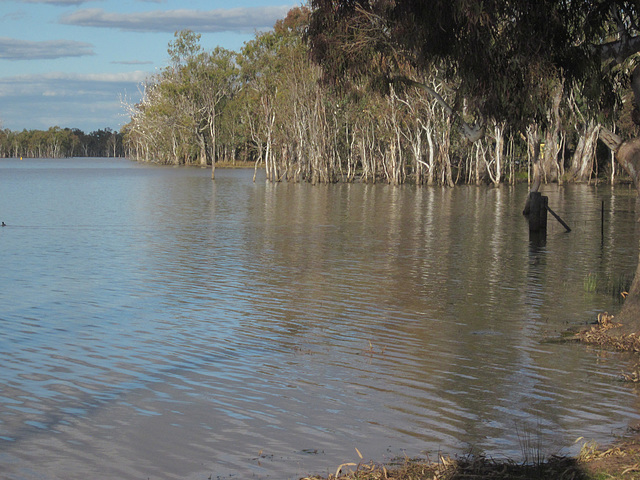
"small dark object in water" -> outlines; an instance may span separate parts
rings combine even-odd
[[[7,226],[4,221],[3,221],[1,225],[3,227]]]

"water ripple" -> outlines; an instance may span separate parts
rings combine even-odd
[[[175,479],[238,476],[293,478],[333,470],[344,461],[357,460],[354,446],[368,458],[380,460],[406,452],[480,453],[516,457],[522,455],[519,431],[543,440],[546,455],[571,450],[576,437],[602,440],[638,419],[637,394],[618,381],[620,356],[599,357],[579,346],[543,343],[544,339],[612,304],[611,298],[599,293],[586,295],[581,289],[584,277],[598,264],[626,265],[619,256],[635,255],[633,221],[616,214],[606,252],[590,247],[583,237],[552,237],[543,249],[530,247],[518,211],[520,190],[390,188],[370,185],[311,186],[254,184],[244,172],[222,172],[213,185],[206,171],[135,167],[128,164],[102,170],[97,162],[91,169],[55,168],[51,178],[2,164],[0,210],[12,212],[21,219],[2,232],[4,278],[0,292],[0,359],[3,365],[0,400],[0,468],[8,479],[100,476],[113,478],[156,477]],[[600,203],[588,186],[568,189],[560,207],[566,211]],[[92,182],[96,175],[102,178],[99,191]],[[63,195],[67,202],[50,201]],[[629,202],[619,194],[615,202]]]

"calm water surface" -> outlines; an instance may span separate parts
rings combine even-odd
[[[355,448],[368,460],[382,461],[401,455],[476,453],[523,458],[523,438],[533,438],[546,455],[576,453],[578,436],[604,443],[640,420],[638,393],[618,380],[625,358],[579,346],[544,342],[567,328],[592,321],[600,310],[617,311],[621,306],[605,285],[635,271],[639,243],[634,220],[635,192],[627,187],[545,186],[552,207],[574,228],[569,235],[552,218],[546,246],[531,245],[521,212],[527,187],[441,189],[368,185],[317,186],[252,182],[253,171],[217,171],[214,183],[208,170],[142,166],[123,160],[0,160],[0,219],[9,225],[0,230],[0,477],[10,479],[160,478],[165,479],[245,478],[296,478],[312,473],[334,472],[340,463],[359,460]],[[595,293],[583,288],[589,273],[599,281]],[[605,231],[601,236],[600,202],[605,201]]]

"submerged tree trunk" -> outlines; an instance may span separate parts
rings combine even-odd
[[[572,159],[569,175],[574,181],[581,182],[585,182],[589,180],[592,174],[597,140],[600,126],[592,120],[584,126],[579,141]]]
[[[619,136],[605,128],[601,128],[600,134],[600,138],[615,154],[617,161],[629,175],[633,180],[636,188],[640,193],[640,138],[636,138],[629,140],[623,142]],[[630,288],[621,312],[616,316],[616,321],[623,324],[622,327],[616,328],[609,331],[612,336],[623,334],[634,333],[640,332],[640,251],[639,256],[638,263],[634,279]],[[636,203],[636,215],[640,217],[640,199]]]
[[[633,180],[636,190],[640,193],[640,137],[624,141],[619,136],[604,128],[600,128],[600,139],[613,151],[618,162]],[[622,327],[610,330],[606,333],[612,336],[631,333],[635,335],[640,332],[640,250],[638,263],[633,281],[622,309],[616,318],[617,323],[622,323]],[[631,85],[634,93],[634,98],[636,109],[640,104],[640,66],[637,66],[633,72]],[[636,216],[640,218],[640,198],[636,203]],[[632,120],[636,121],[632,114]]]
[[[198,133],[198,137],[197,137],[200,144],[200,149],[199,160],[201,167],[205,168],[207,165],[206,144],[206,142],[204,136]]]
[[[552,99],[552,107],[548,114],[550,124],[545,134],[544,154],[540,162],[541,172],[544,176],[545,182],[550,181],[557,181],[561,182],[560,173],[560,169],[558,163],[558,156],[560,149],[560,125],[561,121],[560,114],[560,104],[562,99],[563,89],[563,82],[555,87]]]

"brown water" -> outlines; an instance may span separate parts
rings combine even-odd
[[[316,186],[251,182],[253,171],[219,171],[213,183],[207,170],[141,166],[121,160],[0,161],[0,218],[10,226],[0,229],[0,478],[13,479],[159,478],[169,479],[242,478],[298,478],[307,474],[334,472],[340,463],[359,460],[355,448],[368,460],[382,461],[401,455],[477,453],[519,459],[528,453],[527,440],[545,455],[576,453],[578,437],[605,443],[640,419],[637,392],[618,380],[625,358],[576,345],[546,342],[567,328],[592,321],[600,310],[616,311],[621,305],[606,285],[635,270],[639,242],[634,220],[635,192],[627,187],[547,186],[550,206],[574,228],[568,235],[552,218],[546,246],[531,244],[521,212],[527,188],[426,188],[361,185]],[[598,280],[594,293],[584,286],[590,277]],[[601,235],[601,201],[605,202],[604,236]]]

